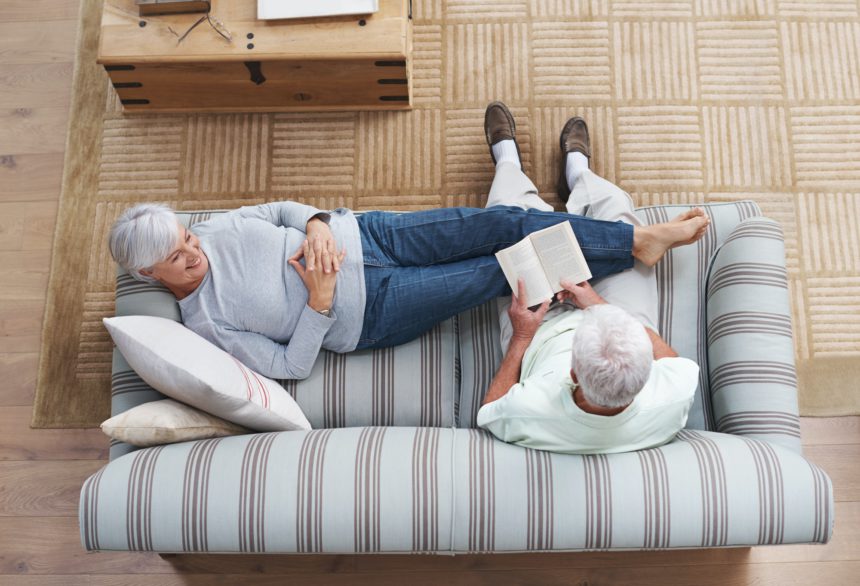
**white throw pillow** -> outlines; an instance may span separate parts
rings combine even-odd
[[[164,318],[148,316],[123,316],[103,319],[104,323],[119,350],[128,363],[147,384],[167,396],[227,420],[257,431],[311,430],[310,424],[293,398],[278,383],[251,370],[236,359],[178,322]]]
[[[139,447],[143,447],[250,433],[247,429],[171,399],[164,399],[143,404],[112,417],[101,424],[102,431],[111,438]]]

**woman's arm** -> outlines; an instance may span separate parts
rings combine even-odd
[[[286,201],[284,202],[276,202],[240,208],[237,213],[243,217],[260,219],[278,226],[295,228],[303,232],[307,232],[308,223],[315,218],[327,224],[330,220],[330,214],[314,207],[294,202]]]
[[[305,305],[289,344],[280,344],[263,335],[251,332],[234,330],[221,330],[218,336],[224,349],[250,368],[267,377],[281,379],[303,379],[308,377],[319,354],[324,336],[336,321],[334,314],[326,317]]]

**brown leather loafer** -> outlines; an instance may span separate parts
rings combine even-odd
[[[571,192],[567,182],[566,173],[566,158],[568,153],[573,152],[580,152],[590,159],[591,155],[589,134],[586,122],[580,117],[576,116],[569,119],[564,126],[560,135],[560,147],[561,151],[560,170],[559,180],[557,186],[557,191],[559,196],[563,202],[567,203]]]
[[[514,140],[517,150],[518,156],[522,159],[519,147],[515,135],[516,131],[515,122],[513,117],[506,105],[499,101],[494,101],[487,106],[485,114],[484,128],[487,142],[490,148],[490,153],[494,164],[496,163],[496,159],[491,147],[502,140]]]

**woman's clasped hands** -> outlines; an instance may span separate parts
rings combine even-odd
[[[338,253],[335,240],[327,224],[316,219],[308,223],[307,236],[302,245],[288,261],[291,266],[296,270],[308,291],[308,305],[317,312],[330,309],[332,305],[337,276],[341,265],[346,255],[346,248]],[[299,261],[304,258],[304,265]]]

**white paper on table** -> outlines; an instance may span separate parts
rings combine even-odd
[[[378,0],[258,0],[257,13],[257,18],[261,20],[300,18],[341,15],[362,14],[370,14],[378,11]]]

